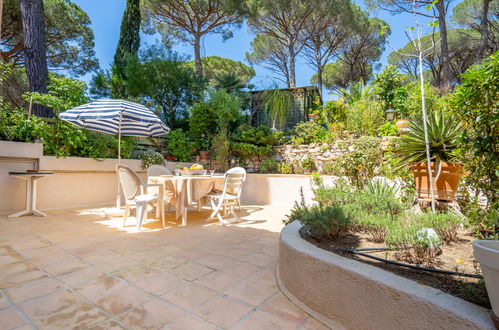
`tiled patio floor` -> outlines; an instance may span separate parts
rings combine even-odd
[[[90,329],[210,329],[214,328],[247,329],[317,329],[324,328],[280,294],[275,281],[275,269],[278,256],[278,237],[287,208],[267,207],[244,207],[241,213],[244,222],[224,227],[214,222],[208,224],[204,223],[209,211],[189,212],[188,227],[182,227],[172,223],[173,217],[169,216],[168,228],[161,231],[159,221],[148,222],[140,233],[135,231],[135,218],[130,218],[126,228],[121,229],[121,219],[110,220],[104,217],[101,209],[49,211],[47,218],[27,217],[15,219],[0,216],[0,329],[65,329],[69,328]]]

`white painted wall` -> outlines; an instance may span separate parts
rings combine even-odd
[[[25,195],[25,181],[9,176],[8,171],[23,171],[39,167],[40,170],[51,171],[55,174],[38,181],[38,209],[43,210],[90,206],[112,205],[115,201],[117,190],[117,177],[115,171],[116,159],[97,160],[77,157],[59,158],[51,156],[43,156],[43,144],[0,141],[0,214],[9,214],[24,209]],[[248,174],[247,179],[243,187],[242,204],[265,205],[271,204],[291,207],[300,197],[300,188],[303,188],[304,195],[307,202],[311,201],[312,195],[308,175],[250,174]],[[145,179],[145,171],[140,170],[140,160],[125,159],[122,163],[137,171]],[[177,163],[167,163],[167,167],[173,171]],[[190,162],[181,164],[190,167]]]

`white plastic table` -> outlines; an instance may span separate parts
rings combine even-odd
[[[9,175],[19,179],[26,180],[26,209],[22,211],[10,215],[7,217],[19,217],[24,215],[31,214],[43,217],[47,215],[36,209],[37,185],[37,181],[45,177],[53,174],[53,172],[9,172]]]

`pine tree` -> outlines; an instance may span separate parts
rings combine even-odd
[[[124,97],[126,93],[124,81],[126,80],[126,68],[129,56],[137,56],[140,44],[140,27],[141,23],[140,0],[128,0],[121,24],[120,37],[114,58],[113,73],[112,96],[115,97]]]

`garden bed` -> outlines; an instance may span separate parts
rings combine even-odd
[[[481,279],[463,276],[452,275],[407,268],[377,260],[372,259],[368,257],[347,252],[346,250],[363,249],[370,248],[383,249],[387,245],[372,242],[367,235],[362,233],[348,234],[342,236],[335,240],[325,239],[320,239],[304,226],[300,230],[300,236],[307,241],[322,249],[387,270],[393,273],[418,282],[423,285],[427,285],[486,308],[491,308],[484,283]],[[432,268],[474,275],[478,272],[478,266],[473,255],[472,242],[475,239],[463,230],[458,230],[459,243],[440,245],[441,253],[436,259]],[[398,251],[363,251],[362,253],[397,262],[401,262],[395,255]]]
[[[374,266],[321,249],[300,237],[299,231],[302,225],[299,221],[294,221],[285,227],[281,233],[278,271],[277,278],[279,286],[284,294],[301,308],[329,327],[341,329],[375,329],[379,328],[394,329],[410,328],[415,329],[447,328],[458,329],[494,329],[488,310],[416,281],[408,279]]]

